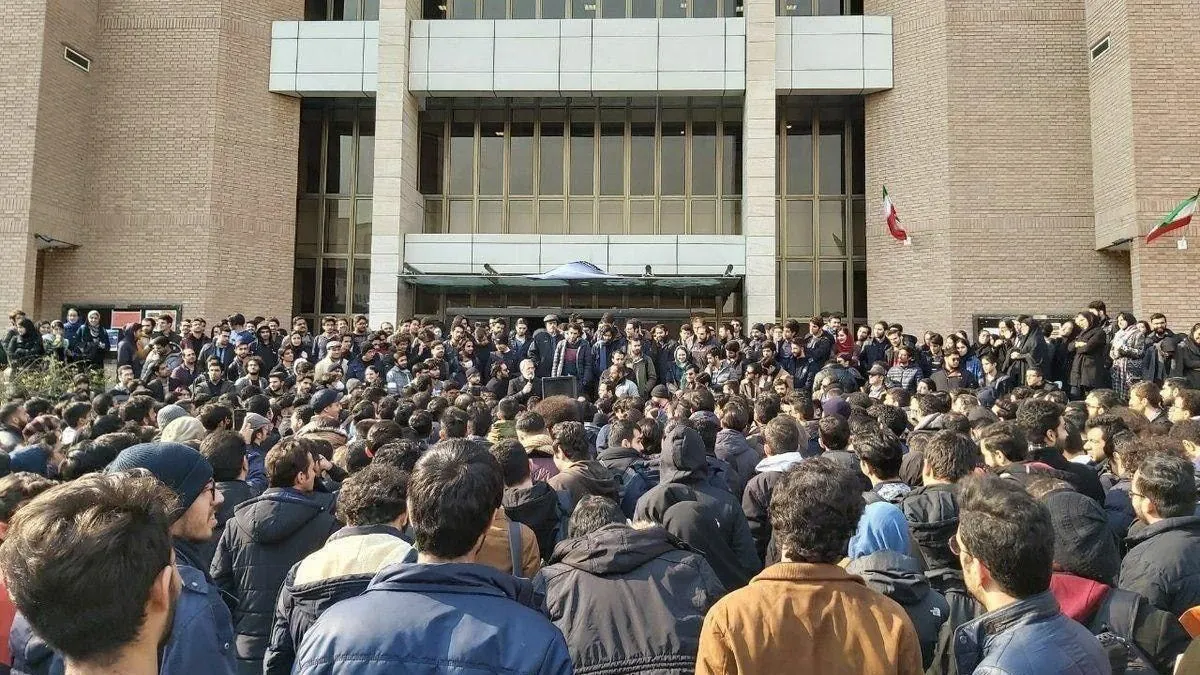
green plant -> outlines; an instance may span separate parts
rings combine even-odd
[[[23,399],[35,396],[58,400],[76,390],[75,379],[82,372],[77,364],[68,364],[54,358],[43,358],[25,367],[12,369],[3,399],[8,400],[19,398]],[[105,384],[103,370],[83,370],[88,377],[88,388],[93,392],[103,391]]]

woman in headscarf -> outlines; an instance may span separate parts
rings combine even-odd
[[[27,318],[21,318],[17,323],[15,332],[9,337],[5,349],[10,363],[14,369],[30,367],[45,355],[45,349],[42,337],[38,331],[33,321]]]
[[[112,346],[107,332],[100,324],[100,315],[97,310],[88,311],[87,322],[81,325],[71,340],[71,348],[81,363],[85,364],[92,369],[102,369],[104,358]],[[141,373],[138,369],[134,373]]]
[[[1123,402],[1127,400],[1129,391],[1134,384],[1142,379],[1142,359],[1145,348],[1145,333],[1140,323],[1129,312],[1122,312],[1117,315],[1117,332],[1114,334],[1110,348],[1110,356],[1112,360],[1112,388]]]

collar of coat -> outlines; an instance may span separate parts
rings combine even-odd
[[[849,573],[841,567],[835,564],[783,562],[768,567],[752,579],[751,583],[762,581],[838,581],[865,584],[861,577]]]
[[[1032,623],[1048,619],[1060,614],[1059,605],[1051,591],[1047,590],[983,615],[959,627],[955,632],[955,643],[954,652],[959,672],[972,672],[983,659],[990,639],[1019,625]]]

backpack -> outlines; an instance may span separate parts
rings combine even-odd
[[[1146,602],[1139,594],[1122,589],[1112,588],[1087,627],[1098,639],[1110,662],[1113,675],[1154,674],[1158,672],[1151,660],[1133,640],[1134,628],[1140,603]]]

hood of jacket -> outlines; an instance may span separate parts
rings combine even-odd
[[[533,435],[523,436],[519,439],[523,447],[531,454],[535,452],[545,456],[553,457],[553,440],[548,433],[542,433]]]
[[[305,495],[289,488],[270,488],[260,496],[243,503],[235,509],[234,519],[253,541],[260,544],[274,544],[284,540],[299,530],[327,509],[328,504],[314,495]]]
[[[402,535],[400,531],[391,525],[371,525],[346,527],[331,535],[324,546],[303,559],[295,570],[293,596],[303,596],[308,592],[321,596],[320,590],[311,587],[325,581],[341,577],[366,575],[368,579],[388,564],[403,562],[413,547]]]
[[[587,494],[610,495],[616,496],[618,492],[618,484],[611,471],[598,461],[594,460],[572,461],[559,475],[564,482],[577,482],[583,485],[583,491]]]
[[[683,424],[675,424],[669,427],[663,440],[660,458],[660,484],[671,483],[691,483],[703,481],[708,477],[708,470],[705,447],[701,438],[695,430]]]
[[[32,445],[19,448],[9,454],[9,470],[14,473],[19,472],[28,472],[43,476],[48,476],[48,462],[50,454],[46,448],[40,445]]]
[[[714,451],[717,456],[726,461],[732,461],[737,457],[745,453],[753,451],[744,433],[733,429],[722,429],[717,434]]]
[[[591,574],[601,576],[627,574],[664,553],[677,550],[686,550],[685,546],[660,526],[637,530],[621,523],[605,526],[585,536],[567,540],[557,546],[549,564],[561,563]]]
[[[486,595],[508,598],[541,613],[542,596],[536,594],[530,581],[504,573],[486,565],[473,563],[401,563],[388,566],[379,571],[367,587],[367,591],[379,590],[431,594],[443,593],[454,594]]]
[[[1050,584],[1050,591],[1058,602],[1063,613],[1072,619],[1085,624],[1094,614],[1109,592],[1110,587],[1102,583],[1068,573],[1054,572]]]
[[[784,472],[802,462],[804,458],[800,452],[789,452],[766,457],[756,465],[755,471],[759,473],[774,472]]]
[[[913,605],[924,599],[931,591],[930,585],[923,572],[921,562],[912,556],[889,550],[882,550],[853,560],[847,567],[847,571],[862,577],[868,586],[903,605]]]
[[[544,481],[539,481],[527,488],[506,488],[503,494],[502,505],[510,520],[524,523],[533,522],[548,522],[552,517],[556,518],[559,505],[557,493]]]
[[[932,485],[913,489],[901,504],[908,522],[911,534],[921,547],[930,570],[946,567],[958,568],[957,558],[949,549],[948,539],[957,531],[959,516],[955,485]]]

